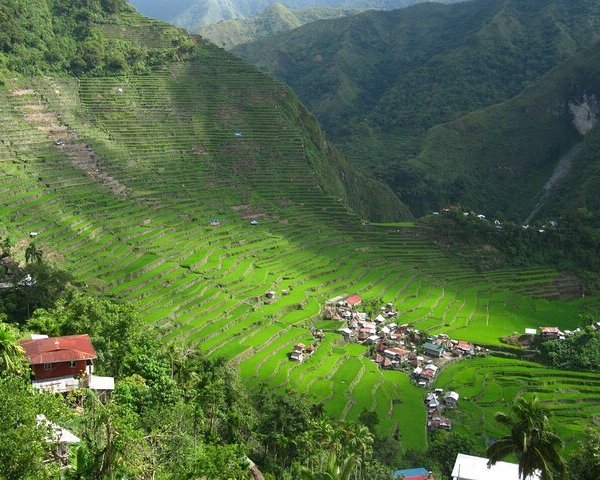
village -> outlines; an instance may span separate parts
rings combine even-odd
[[[341,322],[342,326],[335,331],[342,336],[343,341],[362,344],[367,347],[367,355],[382,369],[403,371],[408,374],[414,383],[427,391],[423,399],[427,409],[427,431],[452,430],[452,420],[444,415],[445,411],[457,408],[460,396],[457,392],[431,388],[442,366],[454,360],[487,355],[490,351],[467,341],[453,339],[445,334],[427,335],[408,323],[399,323],[399,315],[391,302],[380,307],[376,313],[369,315],[362,306],[364,301],[358,294],[340,295],[326,301],[323,311],[323,319]],[[523,337],[529,341],[563,340],[567,336],[577,332],[563,331],[556,327],[541,327],[538,329],[526,328]],[[315,340],[311,345],[296,343],[289,355],[290,360],[301,363],[313,355],[324,335],[323,331],[311,327],[311,332]],[[276,295],[270,290],[266,296],[271,299]]]

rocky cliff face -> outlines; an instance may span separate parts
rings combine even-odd
[[[593,128],[597,121],[600,111],[600,103],[597,94],[586,94],[584,93],[580,99],[575,99],[568,102],[568,107],[573,119],[573,124],[579,133],[584,136]]]

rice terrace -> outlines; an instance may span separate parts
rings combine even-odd
[[[544,267],[507,267],[483,271],[437,246],[413,220],[371,222],[353,206],[364,178],[352,176],[352,170],[328,145],[316,121],[299,103],[287,87],[207,42],[193,60],[160,65],[150,74],[75,78],[55,76],[6,78],[0,86],[1,228],[17,242],[24,242],[32,232],[50,260],[71,273],[79,284],[92,291],[136,304],[149,324],[160,326],[166,338],[192,344],[213,357],[225,357],[237,366],[246,385],[299,391],[335,419],[356,420],[363,411],[377,412],[379,433],[397,439],[402,451],[427,448],[425,392],[406,372],[380,368],[368,355],[365,345],[343,341],[339,321],[323,318],[325,301],[339,295],[355,294],[374,305],[394,304],[397,322],[431,335],[443,333],[454,339],[471,342],[501,356],[456,360],[442,368],[433,385],[460,392],[461,408],[451,414],[457,431],[477,431],[481,438],[498,433],[492,414],[508,406],[516,394],[536,392],[554,410],[556,426],[570,449],[590,418],[600,421],[600,381],[595,374],[550,369],[522,358],[520,346],[504,344],[502,338],[547,325],[570,331],[583,326],[581,313],[598,306],[598,297],[566,294],[572,286],[559,271]],[[119,24],[103,24],[106,32],[160,51],[168,40],[169,26],[134,14],[121,14]],[[301,362],[290,361],[289,354],[295,344],[314,344],[314,329],[324,332],[312,354]]]

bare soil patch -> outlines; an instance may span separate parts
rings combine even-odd
[[[249,219],[265,217],[265,213],[258,210],[254,207],[250,205],[246,205],[242,205],[232,206],[231,209],[239,213],[243,219]]]
[[[104,171],[103,164],[100,158],[93,152],[92,148],[78,141],[77,134],[62,122],[58,114],[46,111],[46,106],[38,102],[27,104],[22,107],[25,119],[32,123],[39,130],[45,133],[54,146],[71,160],[72,165],[86,173],[91,178],[108,189],[114,194],[122,198],[128,196],[129,192],[127,187]],[[16,96],[36,93],[30,89],[22,89],[20,90],[13,90],[12,94]]]
[[[33,95],[37,93],[32,89],[15,89],[11,92],[13,96],[16,96]]]

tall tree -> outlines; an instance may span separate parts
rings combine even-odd
[[[36,246],[35,242],[30,242],[25,251],[25,259],[27,264],[32,263],[36,263],[38,264],[42,262],[43,258],[43,250]]]
[[[565,473],[565,465],[560,453],[563,445],[561,439],[552,431],[549,421],[549,410],[540,404],[536,396],[530,398],[518,397],[514,403],[510,414],[499,412],[495,415],[496,421],[510,429],[510,433],[506,436],[499,439],[488,448],[487,452],[490,466],[510,454],[515,453],[519,459],[519,477],[525,479],[537,471],[541,472],[541,480],[552,480],[557,472]]]

